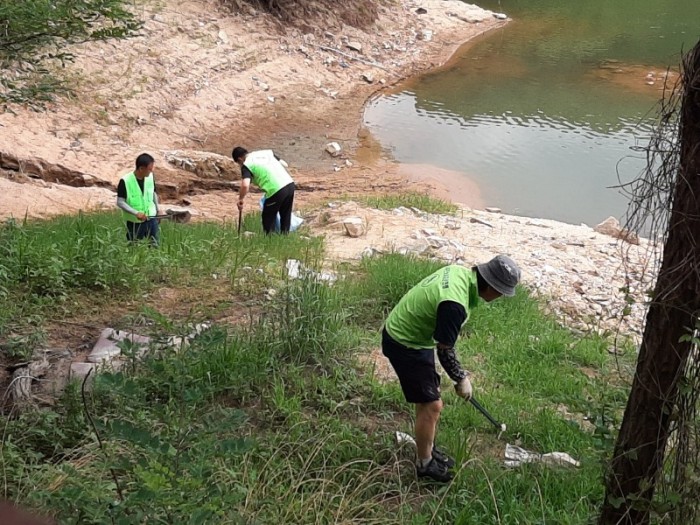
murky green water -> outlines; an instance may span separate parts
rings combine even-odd
[[[507,14],[516,21],[494,31],[455,56],[444,68],[407,82],[394,93],[373,100],[365,111],[365,123],[373,134],[402,163],[426,164],[463,173],[479,185],[485,205],[497,206],[510,213],[594,224],[610,215],[623,216],[628,202],[618,189],[609,188],[634,178],[644,166],[643,156],[630,148],[647,143],[653,121],[653,110],[661,94],[667,67],[677,70],[681,49],[690,49],[700,37],[700,0],[481,0],[482,7]]]

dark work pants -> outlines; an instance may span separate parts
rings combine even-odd
[[[127,239],[131,242],[148,238],[152,245],[157,246],[159,242],[159,224],[157,219],[148,219],[147,221],[141,222],[134,222],[128,221],[126,222],[127,232]]]
[[[279,190],[274,194],[266,199],[262,212],[262,220],[263,228],[266,234],[270,234],[274,231],[277,214],[279,213],[280,217],[280,229],[282,234],[287,234],[290,229],[293,204],[295,187],[293,182]]]

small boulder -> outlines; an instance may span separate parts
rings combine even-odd
[[[342,149],[340,145],[336,142],[331,142],[326,145],[325,150],[325,151],[331,155],[331,156],[336,157],[341,153]]]
[[[492,213],[502,213],[502,211],[500,208],[496,207],[487,207],[486,206],[485,211]]]
[[[371,84],[374,82],[374,77],[372,73],[366,72],[361,75],[362,80],[363,80],[368,83]]]
[[[349,217],[343,220],[343,225],[348,236],[355,238],[359,237],[365,234],[366,232],[363,220],[359,217]]]
[[[362,53],[362,44],[358,42],[354,41],[350,41],[346,43],[346,47],[350,49],[359,53]]]
[[[610,216],[602,222],[597,225],[594,229],[596,232],[623,240],[632,244],[639,245],[639,239],[636,233],[630,231],[622,228],[618,220],[614,217]]]

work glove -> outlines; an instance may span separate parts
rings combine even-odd
[[[468,377],[465,377],[455,384],[455,390],[458,396],[462,397],[466,400],[469,400],[472,396],[472,386],[470,381]]]

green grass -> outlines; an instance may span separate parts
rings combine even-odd
[[[371,207],[387,210],[395,209],[399,207],[416,208],[425,212],[433,214],[453,215],[458,211],[459,207],[453,203],[422,193],[407,192],[401,193],[386,194],[378,196],[368,196],[357,199],[361,202]]]
[[[450,486],[436,486],[415,481],[412,450],[394,445],[395,430],[412,432],[412,413],[395,382],[381,383],[368,375],[357,359],[379,345],[379,331],[386,312],[411,286],[438,266],[432,262],[393,254],[366,260],[344,271],[345,277],[332,287],[309,279],[285,281],[281,268],[286,257],[299,258],[313,267],[323,259],[321,242],[301,236],[239,239],[231,227],[192,224],[166,226],[161,250],[138,247],[93,251],[97,258],[109,257],[180,287],[202,287],[207,273],[218,272],[231,289],[233,310],[238,300],[258,306],[258,321],[241,327],[216,324],[180,353],[159,352],[116,373],[100,375],[83,404],[78,386],[72,385],[54,406],[6,421],[0,457],[4,496],[55,515],[61,523],[92,524],[129,523],[265,524],[269,523],[450,524],[587,524],[602,499],[603,458],[610,452],[611,438],[607,425],[618,416],[626,397],[622,381],[609,381],[614,364],[600,337],[576,337],[542,313],[537,303],[521,288],[514,299],[503,299],[476,309],[458,348],[464,366],[473,372],[476,397],[509,427],[501,442],[485,419],[443,382],[445,405],[438,440],[463,466]],[[95,247],[96,237],[119,243],[122,233],[116,216],[93,216],[26,225],[32,234],[18,244],[30,246],[35,264],[42,264],[38,249],[52,250],[47,239]],[[565,451],[582,461],[581,469],[553,469],[534,464],[510,471],[501,465],[505,442],[516,442],[538,452]],[[598,433],[589,434],[557,413],[558,404],[598,421]],[[29,276],[23,282],[5,280],[8,296],[32,299],[35,284]],[[186,332],[185,326],[152,311],[152,331]],[[85,292],[85,284],[65,287],[61,297],[41,296],[60,305]],[[239,281],[246,264],[266,269],[254,279]],[[86,407],[92,415],[105,447],[100,449],[86,415]],[[156,290],[145,277],[138,277],[139,293],[147,295]],[[89,221],[81,237],[70,231],[77,221]],[[260,290],[273,287],[279,291],[271,301],[263,297]],[[129,286],[116,286],[120,296],[130,296]],[[111,293],[111,287],[90,289],[93,294]],[[245,227],[259,228],[251,216]],[[115,267],[113,274],[133,278]],[[581,368],[596,372],[592,380]]]
[[[60,217],[46,222],[18,223],[9,219],[0,228],[0,296],[7,306],[0,310],[0,338],[12,333],[25,333],[28,326],[35,326],[47,317],[60,318],[73,315],[79,305],[85,302],[92,303],[100,299],[113,302],[132,300],[161,287],[214,288],[235,291],[242,277],[246,284],[242,289],[254,292],[271,278],[280,279],[284,276],[284,263],[288,258],[302,259],[313,265],[321,260],[322,240],[308,237],[267,237],[263,235],[258,214],[246,216],[243,230],[255,232],[252,237],[239,236],[235,224],[225,225],[211,223],[177,224],[165,221],[161,225],[162,242],[160,249],[152,249],[145,243],[130,245],[126,242],[124,225],[118,213],[101,213],[88,215]],[[26,336],[8,345],[21,355]]]

